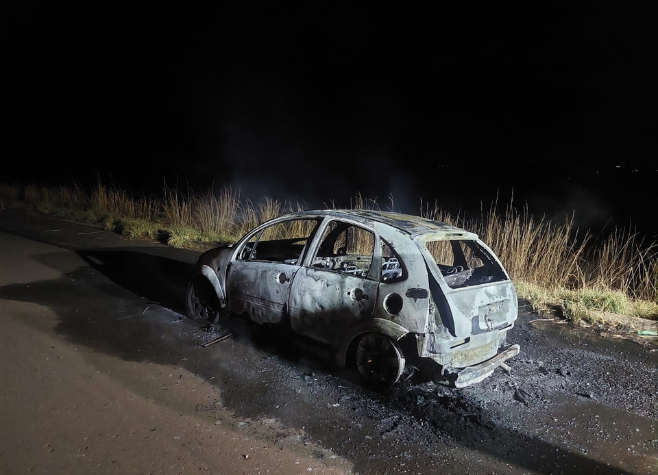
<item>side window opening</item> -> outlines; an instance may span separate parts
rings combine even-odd
[[[392,249],[390,245],[383,240],[380,239],[382,258],[381,281],[390,283],[400,281],[406,279],[407,274],[402,261],[396,252]]]
[[[498,264],[485,249],[478,245],[477,241],[467,240],[444,240],[428,242],[426,246],[440,270],[447,285],[452,288],[458,288],[505,280],[506,276]]]
[[[308,244],[311,240],[319,224],[319,220],[313,219],[294,219],[273,224],[265,228],[246,244],[240,252],[239,260],[244,260],[270,262],[280,262],[288,264],[297,264]]]
[[[328,224],[323,234],[316,254],[313,258],[311,264],[314,267],[357,276],[367,276],[370,270],[374,251],[374,234],[370,231],[350,223],[334,220]]]

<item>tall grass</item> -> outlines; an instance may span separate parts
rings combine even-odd
[[[95,209],[109,215],[132,219],[151,220],[157,219],[161,205],[161,200],[156,197],[143,194],[139,195],[135,195],[117,186],[106,186],[102,182],[98,181],[96,185],[92,190],[89,197],[89,205],[91,209]]]
[[[544,217],[535,220],[525,205],[520,211],[510,203],[500,212],[494,202],[488,210],[482,210],[480,218],[468,220],[459,216],[453,217],[435,204],[434,208],[425,207],[421,211],[421,215],[466,229],[475,233],[492,248],[513,278],[548,289],[554,288],[571,290],[590,289],[622,292],[633,299],[643,299],[658,302],[658,242],[646,244],[636,231],[624,229],[616,229],[600,240],[595,240],[590,232],[579,230],[575,223],[575,215],[567,216],[562,224],[549,221]]]
[[[619,309],[625,305],[620,299],[648,303],[648,314],[658,316],[658,242],[646,243],[635,230],[615,229],[602,237],[595,237],[590,231],[578,229],[574,215],[568,216],[561,222],[553,222],[544,217],[535,218],[526,206],[517,209],[511,201],[500,210],[496,201],[482,211],[477,219],[447,212],[435,202],[433,206],[421,203],[420,216],[462,228],[477,234],[493,249],[519,287],[520,294],[535,302],[537,309],[549,293],[564,312],[576,315],[576,307],[581,304],[601,310]],[[20,208],[110,223],[111,228],[122,222],[123,235],[153,237],[159,229],[169,233],[171,245],[185,246],[194,241],[233,242],[258,224],[283,214],[304,209],[304,205],[266,197],[257,202],[241,199],[239,191],[231,186],[199,192],[164,186],[161,195],[133,194],[117,186],[107,186],[99,180],[89,192],[78,185],[49,188],[0,184],[0,204],[6,208]],[[367,199],[358,193],[349,199],[351,209],[381,209],[376,201]],[[306,233],[307,229],[290,229],[285,231],[291,238]],[[389,196],[391,210],[394,204],[393,197]]]

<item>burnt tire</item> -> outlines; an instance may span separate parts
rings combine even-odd
[[[390,388],[399,380],[405,369],[405,359],[399,345],[394,341],[385,335],[378,333],[367,333],[362,335],[358,342],[355,353],[356,365],[361,378],[365,386],[375,390],[380,391]]]
[[[197,276],[189,282],[185,296],[185,300],[187,316],[195,321],[204,322],[216,323],[220,315],[221,307],[214,289],[208,279],[203,276]]]

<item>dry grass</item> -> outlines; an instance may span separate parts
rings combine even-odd
[[[538,310],[556,309],[561,306],[572,309],[569,313],[576,315],[582,313],[573,302],[580,302],[586,308],[602,309],[591,297],[591,292],[608,295],[609,300],[616,301],[619,295],[623,295],[629,303],[616,309],[652,318],[658,317],[656,306],[643,306],[638,302],[658,303],[658,243],[645,244],[636,232],[617,228],[600,241],[594,240],[589,232],[582,232],[575,226],[575,216],[567,217],[563,223],[554,223],[543,218],[535,220],[525,206],[520,212],[510,204],[500,213],[495,202],[487,211],[483,210],[479,220],[467,220],[447,214],[437,206],[420,210],[423,216],[445,222],[474,232],[492,248],[519,287],[519,295],[536,303]],[[543,289],[543,295],[538,295],[536,289]],[[568,299],[564,299],[565,292],[571,292]],[[549,301],[553,302],[550,306],[542,304]]]
[[[128,220],[123,220],[114,227],[120,226],[122,235],[130,239],[156,239],[158,234],[158,227],[156,223],[140,219],[126,219]]]
[[[166,242],[171,246],[181,248],[190,247],[193,242],[201,241],[201,233],[196,229],[184,226],[174,226],[168,230],[169,236]]]
[[[595,324],[604,323],[606,314],[623,315],[658,321],[658,302],[631,298],[622,292],[611,290],[602,290],[587,288],[574,290],[562,288],[548,288],[522,281],[516,281],[517,293],[530,303],[532,310],[542,316],[557,316],[570,320],[575,323],[584,322]]]
[[[501,211],[495,201],[475,219],[448,213],[435,203],[433,207],[422,203],[419,215],[475,232],[494,250],[517,285],[519,296],[528,299],[537,312],[561,315],[574,321],[593,321],[597,312],[617,312],[658,319],[658,243],[645,243],[635,230],[615,229],[603,237],[595,238],[590,232],[578,230],[573,215],[558,223],[543,218],[535,219],[526,207],[517,210],[510,201]],[[258,224],[286,213],[304,209],[303,204],[286,202],[266,197],[256,203],[241,199],[238,191],[231,187],[203,192],[182,191],[165,186],[161,195],[132,194],[117,186],[107,186],[99,180],[90,192],[79,186],[49,188],[0,184],[0,206],[11,209],[29,209],[57,215],[105,223],[106,228],[121,232],[130,237],[154,238],[159,230],[169,235],[169,245],[186,248],[196,241],[231,243]],[[358,193],[349,199],[351,209],[381,209],[375,200],[368,200]],[[307,235],[308,228],[282,230],[289,237]],[[389,195],[390,209],[394,207],[393,197]]]
[[[125,218],[153,221],[158,218],[161,206],[160,200],[156,197],[144,195],[132,195],[125,190],[116,186],[106,186],[102,182],[98,181],[88,198],[88,207],[99,211],[107,215],[118,216]]]

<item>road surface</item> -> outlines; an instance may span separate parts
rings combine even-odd
[[[211,473],[215,474],[302,473],[399,474],[461,473],[558,474],[658,474],[658,356],[655,338],[642,343],[601,336],[596,332],[541,319],[523,310],[508,342],[521,344],[521,353],[510,362],[511,373],[499,369],[481,384],[458,390],[411,379],[385,395],[362,389],[350,373],[337,372],[307,351],[295,349],[239,322],[224,328],[207,328],[182,316],[185,284],[199,252],[173,249],[153,241],[131,241],[92,226],[4,210],[0,216],[0,473],[139,474]],[[205,348],[201,344],[231,330],[233,337]]]

